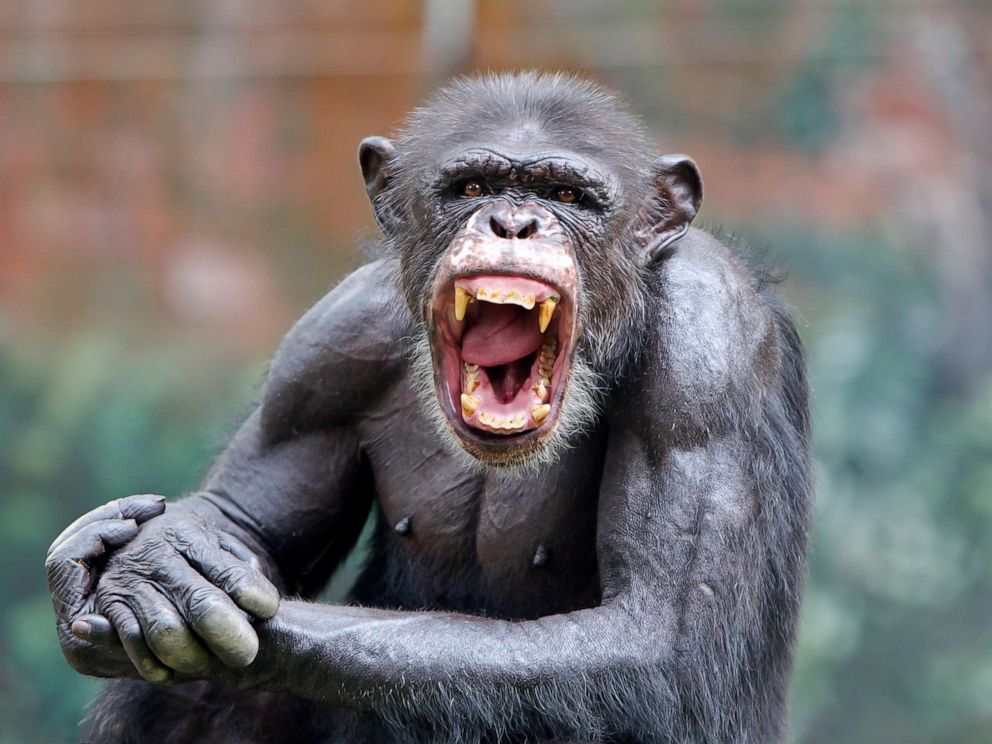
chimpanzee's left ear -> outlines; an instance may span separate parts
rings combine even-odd
[[[642,245],[645,265],[652,266],[665,257],[667,248],[684,235],[699,209],[703,193],[702,179],[697,165],[688,155],[670,154],[659,157],[652,165],[652,188],[637,217],[635,235]]]

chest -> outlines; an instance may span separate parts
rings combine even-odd
[[[599,482],[604,441],[595,433],[576,445],[556,464],[531,473],[481,472],[465,465],[462,459],[447,451],[412,399],[391,401],[397,409],[364,432],[363,442],[373,475],[377,499],[396,555],[407,564],[394,573],[407,582],[421,583],[438,597],[480,595],[479,603],[511,615],[545,614],[593,604],[598,600],[595,541]],[[432,602],[445,606],[443,599]]]

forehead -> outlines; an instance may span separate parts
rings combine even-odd
[[[434,170],[457,155],[459,151],[488,148],[520,161],[532,160],[555,152],[567,159],[586,160],[614,173],[622,182],[640,177],[642,164],[651,161],[639,121],[632,116],[613,98],[591,84],[557,77],[520,76],[489,78],[463,81],[443,90],[426,106],[411,116],[400,138],[400,148],[415,168]]]
[[[616,127],[608,128],[588,117],[584,118],[576,112],[574,116],[560,114],[546,119],[528,112],[501,111],[495,110],[466,112],[447,132],[448,136],[435,138],[436,152],[440,160],[449,157],[456,151],[482,147],[488,147],[510,159],[521,161],[535,160],[556,153],[568,158],[605,162],[615,159],[631,143]]]

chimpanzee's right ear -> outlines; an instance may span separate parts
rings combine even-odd
[[[395,216],[391,215],[379,196],[389,185],[393,160],[395,153],[395,145],[387,138],[378,136],[366,137],[361,143],[358,152],[359,162],[376,221],[385,234],[390,234]]]

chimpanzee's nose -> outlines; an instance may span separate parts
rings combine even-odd
[[[527,213],[520,215],[506,211],[501,211],[491,216],[489,224],[492,233],[497,237],[507,239],[526,239],[536,235],[538,228],[538,221],[532,213]]]

